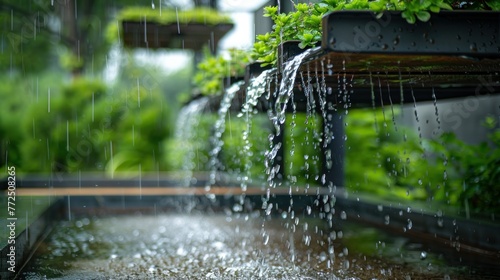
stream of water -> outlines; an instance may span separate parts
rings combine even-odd
[[[183,186],[190,186],[193,178],[193,171],[196,167],[196,156],[197,150],[192,144],[197,135],[196,132],[198,125],[204,109],[207,105],[209,101],[209,97],[203,97],[191,102],[180,111],[177,119],[175,137],[178,141],[177,145],[180,150],[185,152],[183,160],[182,170],[184,181]]]

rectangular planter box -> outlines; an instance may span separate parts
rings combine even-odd
[[[194,24],[179,24],[175,23],[167,25],[144,21],[123,21],[122,24],[123,31],[122,35],[124,45],[128,47],[139,48],[150,48],[154,49],[163,48],[189,49],[196,50],[201,50],[205,45],[214,51],[220,39],[233,28],[233,24],[220,24],[216,25]]]

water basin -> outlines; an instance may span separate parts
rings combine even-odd
[[[168,213],[156,215],[139,215],[88,217],[60,222],[51,236],[37,249],[34,259],[22,275],[27,279],[485,279],[487,272],[471,268],[465,263],[456,263],[453,254],[444,254],[406,238],[390,236],[376,229],[345,222],[329,229],[322,220],[315,218],[292,219],[288,216],[262,216],[257,212],[247,214],[197,213],[186,214]]]

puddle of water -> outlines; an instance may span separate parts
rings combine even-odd
[[[175,279],[183,278],[198,279],[429,279],[471,279],[466,268],[447,266],[445,262],[446,256],[434,254],[420,244],[411,243],[408,239],[390,237],[374,229],[346,223],[329,230],[320,219],[302,218],[299,224],[288,218],[275,216],[263,218],[259,214],[205,215],[175,213],[156,216],[122,216],[82,219],[60,223],[47,242],[40,246],[24,275],[25,279]]]

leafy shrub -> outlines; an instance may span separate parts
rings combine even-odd
[[[193,83],[202,95],[219,95],[223,93],[224,84],[224,78],[233,77],[243,77],[245,73],[245,66],[251,61],[250,54],[246,51],[235,49],[230,49],[228,58],[221,56],[214,56],[206,52],[204,58],[197,66],[197,71],[193,78]]]
[[[0,159],[0,169],[6,170],[5,165],[20,167],[22,162],[22,151],[21,146],[23,141],[29,135],[19,128],[19,122],[24,118],[30,99],[34,97],[30,95],[30,88],[25,84],[21,78],[15,78],[11,79],[7,77],[2,77],[0,80],[1,85],[0,90],[1,109],[0,112],[0,155],[3,155]]]
[[[22,145],[24,170],[28,172],[49,172],[102,171],[106,169],[110,172],[136,170],[142,165],[142,170],[154,170],[158,168],[157,163],[162,157],[161,143],[168,135],[168,129],[166,119],[166,107],[162,109],[158,106],[162,101],[158,92],[147,92],[143,89],[130,89],[123,91],[111,92],[101,81],[82,78],[77,78],[60,90],[43,96],[39,101],[31,106],[24,121],[24,130],[34,136],[26,138]]]
[[[483,124],[491,130],[489,137],[489,142],[484,142],[478,145],[469,145],[458,139],[454,133],[445,133],[437,140],[432,143],[433,147],[436,151],[441,153],[448,163],[447,169],[452,171],[451,180],[445,190],[452,204],[461,206],[463,210],[475,213],[500,213],[500,207],[500,129],[497,128],[497,123],[493,117],[488,117]]]

